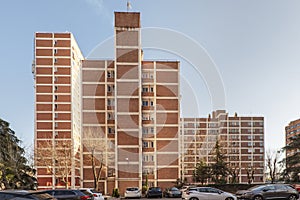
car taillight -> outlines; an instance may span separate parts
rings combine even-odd
[[[81,200],[89,200],[90,198],[91,197],[87,195],[85,196],[81,196]]]
[[[97,194],[93,194],[94,197],[97,197]]]

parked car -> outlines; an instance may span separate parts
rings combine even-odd
[[[0,191],[0,199],[3,200],[30,200],[28,199],[35,200],[57,200],[57,199],[50,195],[46,193],[40,193],[38,192],[30,193],[27,191]]]
[[[149,187],[147,191],[146,192],[146,196],[147,198],[156,197],[162,198],[163,194],[162,195],[162,191],[160,187]]]
[[[101,192],[97,191],[93,189],[86,189],[93,194],[94,198],[94,200],[104,200],[104,198]]]
[[[86,190],[87,189],[82,190],[74,189],[54,189],[52,190],[47,190],[43,191],[51,195],[59,200],[94,200],[94,198],[93,194]]]
[[[210,187],[195,187],[191,188],[188,188],[184,194],[182,195],[182,199],[187,200],[204,200],[202,199],[209,200],[234,200],[238,199],[232,194],[227,192],[222,191],[222,190]]]
[[[164,192],[164,197],[181,197],[182,192],[177,188],[175,187],[171,187],[173,188],[166,188]]]
[[[188,191],[189,188],[194,188],[197,186],[193,185],[189,185],[187,186],[182,186],[180,189],[181,193],[182,191],[182,196],[185,196],[187,191]]]
[[[141,198],[142,194],[140,189],[137,187],[127,187],[124,193],[124,197],[127,198]]]
[[[300,194],[300,184],[296,184],[292,186],[295,188]]]
[[[298,191],[289,185],[281,184],[268,184],[266,185],[261,185],[252,187],[247,190],[240,190],[236,192],[236,195],[238,199],[260,200],[279,199],[296,200],[300,197]]]

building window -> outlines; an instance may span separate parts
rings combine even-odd
[[[55,113],[55,119],[59,118],[58,117],[58,113]]]
[[[56,103],[54,106],[55,111],[56,110],[58,109],[58,105]]]
[[[54,54],[57,54],[57,49],[54,49]]]
[[[114,128],[112,127],[108,127],[108,133],[111,134],[115,133]]]
[[[154,156],[152,155],[143,155],[143,161],[146,162],[153,162],[154,160]]]
[[[53,96],[55,97],[55,101],[59,100],[58,99],[58,96],[57,95]]]
[[[148,106],[148,101],[142,101],[142,106]]]
[[[55,123],[55,127],[57,128],[58,127],[58,123],[56,121]]]
[[[54,46],[58,45],[57,44],[57,40],[54,40],[53,43]]]
[[[107,85],[107,92],[114,92],[114,86],[112,85]]]
[[[153,101],[150,101],[150,106],[154,106],[154,105]]]
[[[107,106],[114,106],[114,100],[112,99],[108,99],[107,102]]]
[[[58,61],[56,57],[54,60],[54,63],[57,63]]]
[[[143,141],[143,148],[153,148],[154,146],[154,142],[152,141]]]
[[[142,78],[145,79],[153,79],[154,76],[152,72],[143,72],[142,74]]]
[[[148,128],[144,127],[142,129],[142,133],[144,134],[148,134]]]
[[[148,92],[148,88],[147,87],[143,87],[142,90],[142,92]]]
[[[265,150],[261,148],[260,151],[260,153],[263,153],[264,151]]]
[[[114,78],[114,71],[107,71],[107,78]]]
[[[58,86],[55,86],[55,91],[59,90],[58,89]]]
[[[150,127],[150,132],[153,133],[154,133],[154,127]]]

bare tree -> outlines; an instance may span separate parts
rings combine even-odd
[[[54,188],[57,185],[56,180],[58,180],[63,183],[63,184],[67,189],[69,186],[69,178],[71,174],[72,166],[71,167],[72,161],[71,159],[72,155],[72,144],[70,140],[66,139],[62,139],[53,141],[54,140],[50,139],[48,140],[38,141],[39,143],[39,147],[35,149],[35,157],[36,165],[42,166],[46,166],[47,168],[47,173],[48,173],[54,176],[54,181],[52,184]]]
[[[269,149],[266,153],[266,167],[272,184],[273,183],[276,181],[277,175],[280,172],[281,168],[279,164],[280,164],[280,160],[281,152],[280,150],[271,150]]]
[[[253,183],[254,179],[255,168],[252,166],[248,167],[247,166],[246,171],[247,175],[248,183],[249,184]]]
[[[232,166],[228,168],[228,170],[229,176],[227,177],[231,177],[229,179],[229,183],[236,183],[239,181],[237,180],[240,170],[240,168],[236,166]]]
[[[112,148],[110,148],[110,146],[107,140],[104,136],[102,129],[97,127],[98,128],[94,128],[88,127],[90,128],[85,128],[84,132],[83,143],[84,151],[88,154],[87,158],[92,168],[93,177],[94,181],[94,189],[99,190],[99,182],[104,175],[105,175],[104,171],[105,167],[107,169],[109,164],[113,158],[111,153],[109,152],[112,152]]]

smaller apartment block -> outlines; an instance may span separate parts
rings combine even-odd
[[[213,149],[218,139],[229,164],[229,168],[235,171],[237,176],[236,181],[240,183],[248,183],[249,181],[253,183],[260,183],[264,181],[264,117],[254,117],[238,116],[236,113],[234,116],[230,116],[223,110],[214,111],[214,112],[206,118],[182,118],[181,121],[181,157],[183,176],[182,178],[187,180],[189,182],[193,182],[193,174],[196,164],[202,159],[208,164],[212,163],[213,159]],[[249,180],[247,174],[247,170],[253,171],[253,179]]]
[[[293,121],[292,121],[288,124],[289,125],[285,127],[286,135],[286,145],[289,145],[291,141],[290,139],[295,136],[300,134],[300,119],[298,119]],[[291,151],[292,150],[287,150],[286,153],[286,157],[288,157],[292,156],[295,152]]]

